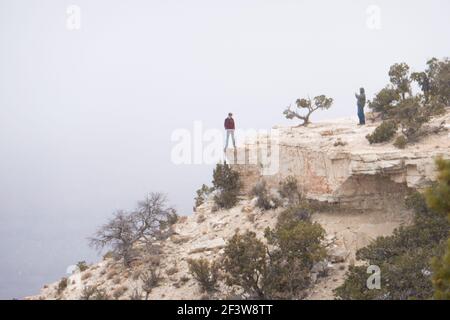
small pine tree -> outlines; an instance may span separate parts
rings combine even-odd
[[[223,264],[224,269],[227,273],[226,278],[227,285],[236,285],[241,287],[245,293],[252,297],[263,299],[265,294],[261,279],[265,276],[267,264],[266,247],[262,241],[257,238],[255,233],[249,231],[243,234],[236,233],[228,242],[225,248]]]
[[[411,81],[409,73],[410,67],[405,63],[396,63],[390,67],[389,73],[390,81],[393,86],[398,94],[404,99],[406,98],[406,94],[411,94]]]
[[[218,163],[216,167],[213,172],[213,184],[214,188],[217,193],[214,197],[214,201],[219,207],[228,209],[234,207],[238,200],[238,195],[240,191],[241,185],[239,173],[231,168],[227,163],[223,164]]]

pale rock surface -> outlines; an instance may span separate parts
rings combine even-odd
[[[386,202],[395,203],[399,195],[404,194],[407,188],[421,189],[427,187],[435,178],[435,167],[433,159],[440,156],[450,159],[450,111],[444,115],[433,119],[428,126],[439,126],[443,121],[445,130],[438,134],[425,137],[415,144],[408,145],[405,149],[398,149],[390,142],[370,145],[365,136],[373,131],[380,123],[369,123],[365,126],[356,126],[356,119],[349,118],[311,124],[307,127],[275,127],[269,136],[259,135],[248,141],[234,153],[231,149],[227,154],[227,161],[237,170],[241,172],[244,184],[244,192],[248,192],[260,179],[264,179],[270,187],[277,187],[280,181],[289,176],[296,177],[301,191],[310,199],[340,203],[343,207],[361,210],[386,207]]]

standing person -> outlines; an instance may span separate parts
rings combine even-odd
[[[366,101],[365,91],[364,88],[360,88],[360,94],[355,94],[355,96],[357,99],[358,116],[359,120],[359,125],[365,125],[365,119],[364,108]]]
[[[224,151],[225,152],[228,146],[229,138],[231,134],[234,148],[236,149],[235,139],[234,134],[235,128],[235,124],[232,113],[229,113],[227,118],[226,118],[224,122],[224,126],[226,131],[226,142],[225,146]]]

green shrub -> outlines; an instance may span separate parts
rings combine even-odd
[[[85,286],[82,291],[81,295],[80,300],[109,300],[110,298],[104,289],[99,289],[98,286]]]
[[[297,180],[296,178],[292,176],[288,176],[287,178],[279,183],[279,191],[280,195],[283,199],[287,199],[288,203],[290,206],[298,204],[301,200],[301,194],[299,190],[298,189],[298,185]]]
[[[427,204],[441,216],[446,216],[448,221],[450,221],[450,160],[438,159],[436,162],[439,173],[437,181],[439,182],[434,187],[427,190],[426,195]],[[432,262],[433,275],[434,299],[440,299],[450,300],[450,238],[447,238],[446,251],[442,254],[435,257]]]
[[[285,210],[280,213],[277,220],[277,226],[290,226],[294,227],[299,221],[310,221],[311,215],[310,211],[306,205],[300,205],[293,207],[289,207]]]
[[[266,246],[261,240],[257,239],[255,233],[249,231],[243,234],[236,233],[228,242],[225,248],[223,266],[227,273],[226,280],[228,285],[235,285],[241,287],[243,291],[251,297],[263,299],[265,296],[265,291],[261,279],[265,276],[267,265]]]
[[[445,160],[440,158],[436,160],[436,164],[439,174],[438,173],[437,183],[434,187],[427,190],[426,193],[426,199],[428,206],[440,214],[446,216],[450,219],[450,160]]]
[[[250,193],[251,196],[257,198],[256,206],[264,210],[274,209],[274,208],[278,207],[279,203],[278,199],[277,199],[269,194],[266,183],[263,179],[262,181],[258,182],[252,189]]]
[[[77,266],[78,270],[81,272],[82,272],[88,269],[89,267],[85,261],[79,261],[76,266]]]
[[[200,259],[196,260],[192,259],[187,260],[189,266],[189,270],[193,277],[199,284],[202,290],[202,291],[210,293],[217,290],[219,273],[219,265],[215,262],[210,263],[205,259]]]
[[[303,297],[305,290],[310,286],[311,272],[313,265],[326,257],[326,251],[321,242],[324,238],[325,232],[319,224],[313,223],[301,216],[297,216],[295,210],[286,210],[280,217],[274,230],[266,228],[265,235],[268,245],[256,238],[256,234],[249,231],[243,234],[236,233],[225,248],[224,257],[224,267],[228,284],[240,287],[248,297],[262,299],[298,299]]]
[[[270,261],[267,275],[264,279],[266,291],[271,299],[298,299],[303,297],[305,289],[309,287],[311,283],[311,276],[310,272],[314,264],[326,258],[326,250],[322,244],[325,234],[324,229],[317,223],[313,223],[307,220],[299,219],[294,215],[290,216],[286,215],[285,219],[278,222],[274,230],[266,229],[266,237],[271,248],[270,255]]]
[[[411,225],[394,230],[393,235],[385,237],[378,237],[372,244],[357,251],[356,258],[365,261],[370,265],[376,265],[380,267],[381,273],[381,289],[369,290],[366,286],[366,281],[368,276],[364,267],[357,267],[349,269],[344,284],[335,290],[336,297],[343,299],[430,299],[433,295],[431,258],[442,255],[450,227],[449,223],[446,218],[429,209],[426,204],[424,197],[418,193],[414,193],[406,199],[407,206],[414,210],[414,220]]]
[[[405,148],[407,143],[407,138],[406,140],[405,136],[401,135],[396,138],[394,142],[394,146],[400,149],[404,149]]]
[[[445,105],[450,105],[450,60],[447,58],[440,60],[433,58],[427,62],[427,68],[422,72],[415,72],[410,75],[413,81],[417,82],[421,89],[425,98],[426,103],[433,101],[438,104]]]
[[[67,287],[68,285],[68,279],[64,277],[64,278],[61,279],[58,284],[57,288],[57,292],[58,294],[62,294]]]
[[[393,117],[400,126],[403,134],[407,139],[409,141],[413,141],[418,139],[422,134],[421,130],[422,126],[430,120],[431,114],[429,110],[421,105],[420,98],[416,97],[411,97],[413,98],[408,98],[401,101],[393,113]]]
[[[224,208],[228,209],[234,207],[238,200],[238,195],[240,191],[241,185],[239,174],[238,172],[233,170],[228,164],[220,164],[219,162],[213,172],[213,184],[214,188],[217,193],[214,197],[215,202],[220,208]]]
[[[393,121],[383,121],[374,131],[372,134],[368,134],[366,137],[370,144],[379,143],[385,142],[391,140],[394,135],[396,134],[397,128],[397,124]]]
[[[161,221],[160,224],[160,229],[162,230],[168,228],[169,228],[178,222],[179,216],[174,209],[173,211],[169,212],[168,213],[165,220]]]
[[[197,196],[195,199],[195,208],[196,208],[203,204],[206,200],[209,195],[213,190],[214,189],[207,186],[208,185],[203,184],[201,188],[196,191]]]

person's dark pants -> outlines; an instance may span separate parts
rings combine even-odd
[[[358,106],[358,113],[359,123],[360,125],[364,125],[365,124],[365,120],[364,107]]]

